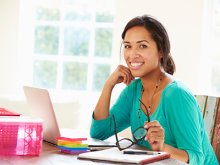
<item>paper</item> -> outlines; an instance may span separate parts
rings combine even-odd
[[[144,164],[153,162],[169,158],[170,156],[168,153],[164,152],[160,152],[160,154],[156,154],[146,155],[148,154],[137,155],[123,154],[124,151],[117,150],[119,149],[115,147],[113,148],[112,148],[100,151],[89,152],[81,154],[78,155],[78,159],[98,160],[102,161],[119,162],[123,163],[140,164]],[[142,151],[144,150],[129,149],[129,151]]]

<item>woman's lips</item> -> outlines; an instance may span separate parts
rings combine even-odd
[[[140,68],[144,63],[142,62],[130,62],[130,69],[136,70]]]

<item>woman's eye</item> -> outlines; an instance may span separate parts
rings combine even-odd
[[[127,49],[131,47],[130,45],[124,45],[124,48]]]
[[[138,47],[143,48],[147,48],[147,45],[142,44]]]

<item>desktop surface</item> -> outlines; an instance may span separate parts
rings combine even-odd
[[[45,142],[44,141],[42,151],[39,156],[0,156],[0,164],[3,165],[50,165],[74,165],[72,164],[81,165],[86,165],[91,164],[91,165],[95,164],[100,165],[113,164],[115,163],[98,162],[96,162],[85,160],[79,160],[77,159],[77,155],[73,155],[69,154],[61,153],[59,149],[55,146]],[[169,159],[168,159],[152,163],[149,164],[151,165],[183,165],[185,164],[177,160],[171,158]]]

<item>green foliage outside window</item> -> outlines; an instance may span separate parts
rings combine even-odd
[[[48,26],[37,26],[35,29],[35,43],[34,50],[36,54],[44,54],[57,55],[58,53],[59,31],[58,27]]]
[[[110,65],[104,64],[96,64],[95,67],[93,75],[93,90],[99,91],[101,90],[103,86],[105,81],[106,81],[108,76],[109,76],[110,72],[110,67],[111,69]]]
[[[86,89],[87,79],[88,65],[84,63],[72,62],[65,62],[63,68],[63,81],[62,85],[63,89],[80,90],[84,90]]]
[[[99,22],[113,22],[113,16],[108,13],[98,13],[97,11],[96,16],[96,21]]]
[[[36,8],[36,12],[35,14],[36,20],[42,20],[55,21],[60,19],[60,13],[58,9],[54,9],[42,7],[40,7],[40,6]]]
[[[110,57],[112,52],[111,53],[112,49],[112,30],[110,29],[106,29],[102,28],[101,30],[101,28],[96,30],[95,45],[95,56]]]
[[[89,42],[89,31],[86,29],[80,28],[82,29],[70,27],[69,29],[69,27],[65,29],[64,36],[64,54],[67,55],[84,56],[88,56]]]
[[[86,11],[81,12],[73,11],[69,11],[65,13],[64,19],[70,21],[87,21],[91,20],[91,13]]]
[[[111,64],[109,63],[106,64],[106,59],[111,59],[112,49],[112,26],[113,18],[112,9],[113,5],[112,0],[62,0],[58,2],[63,5],[61,10],[60,6],[53,7],[37,6],[35,12],[35,20],[36,22],[34,32],[34,54],[36,58],[34,62],[33,75],[33,84],[40,87],[49,88],[57,88],[57,84],[61,84],[61,88],[67,90],[87,90],[91,87],[89,90],[100,91],[105,81],[110,74]],[[105,64],[97,64],[96,60],[100,61],[103,57]],[[94,65],[92,72],[88,72],[88,67]],[[87,84],[89,80],[93,84]],[[62,77],[57,74],[61,73]],[[66,59],[70,59],[70,61],[66,61]],[[88,75],[88,73],[92,73],[92,75]],[[93,4],[96,4],[94,9]]]
[[[56,62],[44,61],[35,61],[34,64],[34,77],[33,82],[35,86],[47,88],[54,88],[56,87],[57,73],[57,66]]]

